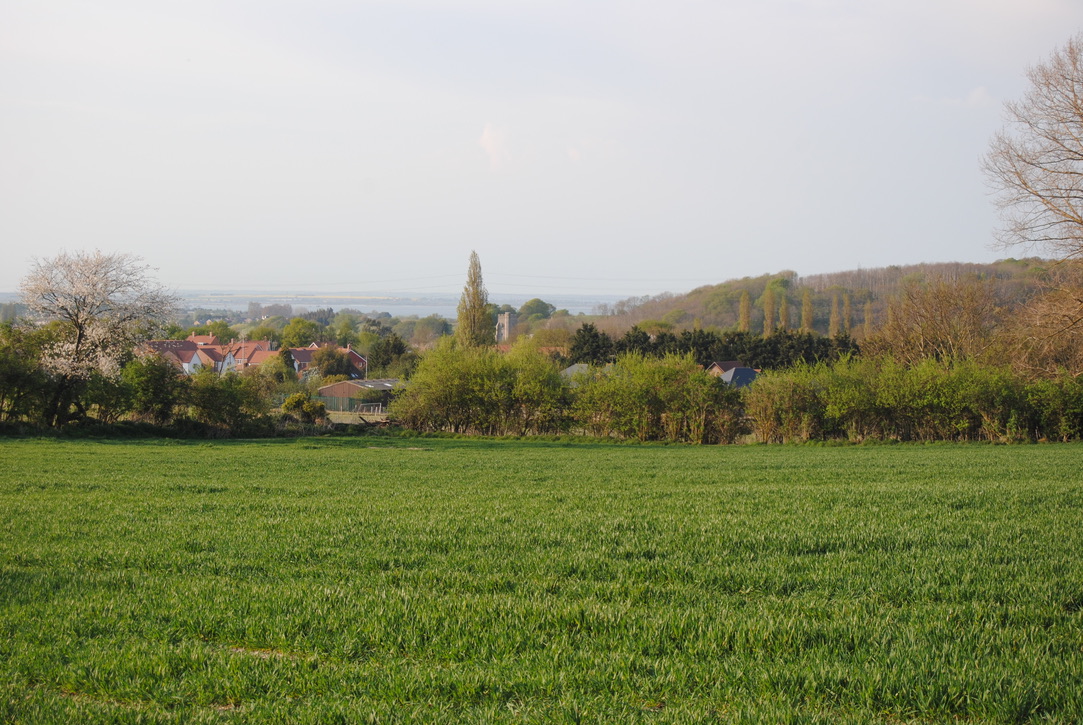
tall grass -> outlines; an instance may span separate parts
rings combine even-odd
[[[0,444],[0,722],[903,722],[907,721],[1076,722],[1083,720],[1083,492],[1079,474],[1083,447],[1064,446],[682,447],[415,439],[305,439],[289,441],[196,443],[32,440]]]

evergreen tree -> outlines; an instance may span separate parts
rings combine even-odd
[[[467,280],[458,306],[457,317],[456,340],[462,347],[474,347],[492,345],[495,340],[495,323],[489,311],[487,293],[483,282],[480,261],[476,252],[471,251]]]
[[[585,323],[576,332],[572,338],[569,353],[569,358],[572,363],[584,363],[596,365],[604,365],[612,360],[614,347],[613,341],[605,333],[600,331],[591,323]]]

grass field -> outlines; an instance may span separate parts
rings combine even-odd
[[[1083,446],[678,447],[392,438],[330,438],[244,442],[0,440],[0,722],[887,722],[1083,722]]]

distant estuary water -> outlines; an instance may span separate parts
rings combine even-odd
[[[433,295],[422,298],[401,297],[358,294],[322,295],[318,293],[242,292],[183,290],[178,292],[186,308],[195,309],[244,311],[253,301],[262,305],[289,304],[296,311],[300,309],[311,310],[330,307],[336,310],[351,309],[364,313],[384,312],[396,317],[425,317],[433,314],[452,319],[457,315],[458,295]],[[541,295],[490,295],[490,302],[499,305],[507,304],[517,308],[530,299],[538,297],[561,309],[567,309],[571,315],[590,314],[600,305],[611,304],[627,298],[626,295]]]

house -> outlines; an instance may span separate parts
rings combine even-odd
[[[321,346],[314,342],[307,347],[299,348],[289,348],[294,361],[294,369],[303,377],[313,364],[313,358],[316,352],[327,345]],[[342,350],[346,353],[351,365],[350,378],[355,379],[364,378],[367,371],[367,359],[349,345],[345,348],[331,347]]]
[[[706,372],[716,377],[721,377],[725,373],[735,368],[745,367],[741,361],[725,361],[723,362],[712,362],[711,365],[706,368]]]
[[[259,364],[269,356],[258,353],[272,353],[272,342],[265,340],[232,341],[227,345],[219,346],[223,353],[233,358],[229,369],[242,370]]]
[[[220,344],[215,336],[190,335],[186,340],[154,340],[143,343],[139,350],[157,354],[168,360],[186,374],[190,375],[208,367],[221,375],[231,371],[241,371],[258,365],[279,354],[268,340],[242,341],[231,341],[227,344]],[[294,368],[302,378],[312,364],[313,356],[322,347],[315,343],[305,348],[289,348],[294,360]],[[367,359],[351,347],[343,348],[351,364],[350,378],[364,378],[367,371]]]
[[[251,352],[246,362],[246,367],[250,367],[259,366],[271,358],[276,356],[280,353],[276,350],[272,350],[264,349]]]
[[[224,345],[218,344],[216,336],[201,336],[193,335],[185,340],[153,340],[142,343],[141,351],[155,353],[172,362],[186,374],[190,375],[204,368],[209,368],[220,374],[250,366],[253,362],[252,355],[256,350],[269,350],[271,344],[267,340]]]
[[[571,365],[561,371],[561,375],[568,380],[572,380],[576,375],[590,371],[590,366],[585,363],[577,363],[572,365]]]
[[[754,381],[758,374],[757,370],[746,367],[733,367],[725,372],[720,376],[723,381],[736,387],[745,387],[749,385]]]
[[[189,340],[155,340],[143,343],[137,350],[137,354],[156,354],[173,364],[185,374],[192,374],[205,367],[204,359],[199,355],[200,350],[197,344]]]

